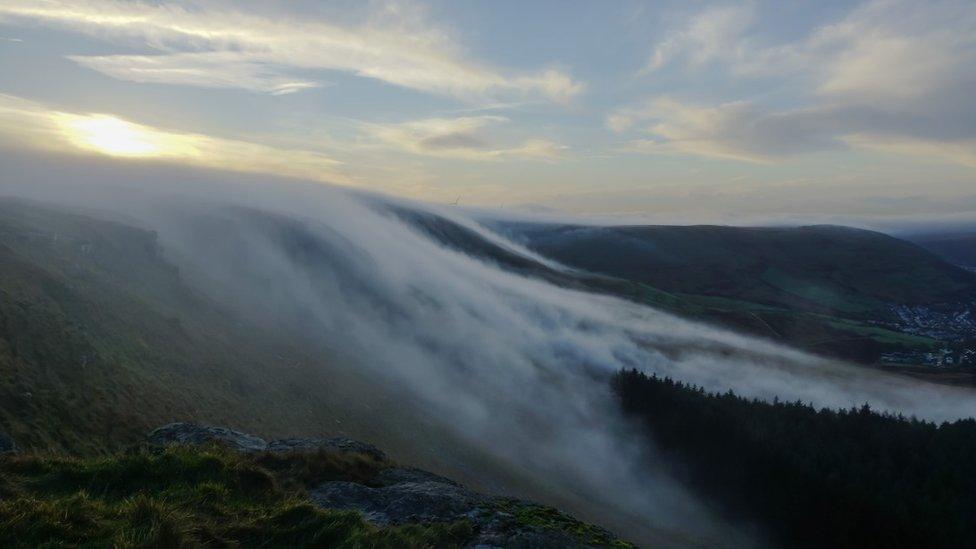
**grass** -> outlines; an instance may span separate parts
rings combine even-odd
[[[330,452],[241,454],[220,445],[155,447],[143,445],[102,457],[69,457],[57,454],[37,453],[0,456],[0,547],[24,548],[45,547],[161,547],[172,548],[217,547],[336,547],[362,548],[461,547],[474,540],[477,526],[471,520],[378,527],[365,522],[357,511],[317,508],[307,497],[306,488],[333,480],[370,484],[379,471],[392,465],[363,454]],[[585,545],[630,548],[634,545],[617,539],[604,529],[579,521],[555,509],[518,500],[497,499],[482,510],[487,516],[501,511],[510,517],[516,527],[558,531]]]
[[[346,383],[363,383],[362,379],[332,366],[330,353],[283,330],[266,329],[225,309],[196,288],[192,275],[178,271],[167,259],[152,232],[32,204],[0,199],[0,428],[22,447],[93,455],[115,451],[142,440],[148,430],[177,420],[231,426],[256,434],[273,433],[279,436],[329,436],[354,433],[374,441],[382,428],[371,422],[367,433],[352,430],[367,423],[356,413],[365,397],[353,388],[336,389]]]
[[[831,310],[846,314],[869,314],[873,311],[884,309],[885,304],[874,299],[855,294],[827,279],[818,279],[813,277],[809,280],[801,276],[796,276],[775,268],[769,268],[762,273],[761,280],[783,292],[794,295],[808,302],[821,305]]]
[[[330,479],[363,480],[383,466],[366,456],[328,453],[247,456],[216,446],[202,448],[172,447],[163,450],[144,447],[105,457],[79,458],[32,454],[0,458],[0,547],[229,547],[233,546],[296,547],[458,547],[473,536],[472,525],[466,521],[444,524],[420,524],[381,528],[367,524],[357,512],[319,509],[310,503],[301,487],[308,483]]]
[[[908,347],[918,349],[933,349],[937,347],[940,342],[932,338],[906,333],[894,331],[879,327],[862,325],[848,320],[839,319],[829,321],[828,324],[833,327],[869,337],[883,343]]]

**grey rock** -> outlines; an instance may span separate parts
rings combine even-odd
[[[241,452],[251,452],[264,451],[268,446],[267,442],[256,436],[225,428],[201,426],[189,423],[172,423],[156,429],[149,434],[148,439],[150,443],[163,446],[174,444],[200,445],[215,442],[228,445]]]
[[[511,514],[501,511],[496,503],[512,501],[476,493],[451,480],[417,469],[390,468],[379,473],[373,482],[379,486],[368,486],[356,483],[338,481],[326,482],[308,492],[315,504],[325,508],[359,511],[367,522],[380,526],[397,525],[411,523],[452,522],[463,519],[470,521],[475,527],[475,538],[469,542],[468,547],[489,548],[563,548],[584,546],[569,533],[521,524]]]
[[[360,484],[348,482],[326,482],[309,492],[311,499],[320,506],[329,508],[359,510],[367,521],[382,526],[418,522],[451,522],[464,518],[472,518],[479,508],[486,503],[486,498],[451,482],[444,482],[440,479],[418,478],[413,471],[404,473],[405,481],[374,488]]]
[[[367,485],[354,482],[328,481],[308,490],[313,503],[323,508],[359,511],[367,522],[382,526],[416,523],[449,523],[464,519],[473,524],[475,535],[468,546],[482,549],[497,548],[548,548],[585,547],[574,536],[566,532],[521,523],[510,513],[503,510],[530,503],[476,493],[449,479],[419,469],[390,467],[382,470]],[[149,442],[157,445],[184,444],[197,445],[215,442],[228,445],[242,452],[305,452],[321,450],[364,454],[385,462],[386,455],[373,445],[342,437],[324,439],[312,438],[289,438],[267,442],[256,436],[220,427],[201,426],[189,423],[171,423],[149,433]],[[0,453],[9,439],[0,434]]]
[[[277,452],[326,450],[333,451],[365,454],[379,461],[386,461],[387,457],[381,450],[370,444],[343,437],[336,437],[327,439],[309,438],[291,438],[272,441],[267,446],[268,451]]]
[[[0,431],[0,454],[11,453],[17,453],[18,449],[14,441],[6,434]]]
[[[380,472],[373,480],[376,484],[384,486],[394,485],[404,483],[420,483],[424,482],[441,483],[461,487],[461,485],[454,481],[427,471],[413,468],[388,468]]]
[[[174,444],[200,445],[215,442],[228,445],[242,452],[294,452],[323,450],[365,454],[379,461],[386,461],[386,454],[373,445],[344,437],[335,437],[326,439],[312,438],[291,438],[275,440],[269,443],[257,436],[222,427],[204,426],[182,422],[176,422],[157,428],[148,435],[148,441],[152,444],[163,446]]]

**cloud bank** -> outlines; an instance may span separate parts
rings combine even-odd
[[[556,287],[542,281],[520,277],[457,251],[444,248],[376,203],[383,200],[320,187],[243,185],[187,186],[176,182],[164,190],[112,191],[110,197],[85,188],[57,185],[46,195],[39,186],[7,185],[4,191],[118,211],[158,232],[164,244],[189,272],[205,272],[219,295],[262,316],[274,311],[282,325],[346,356],[351,369],[403,396],[400,406],[420,407],[428,419],[485,455],[544,483],[559,499],[645,543],[663,543],[689,533],[706,542],[741,546],[752,542],[712,515],[659,470],[638,465],[639,439],[618,414],[607,384],[608,376],[621,368],[638,368],[720,391],[731,389],[744,396],[806,401],[818,406],[845,407],[870,402],[873,407],[935,420],[976,416],[976,399],[969,390],[932,385],[822,360],[770,344],[682,320],[633,303]],[[477,229],[496,243],[505,239]]]

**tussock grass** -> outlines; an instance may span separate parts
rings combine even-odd
[[[175,446],[164,449],[140,447],[106,457],[82,458],[35,454],[0,457],[0,547],[165,547],[169,548],[258,546],[269,547],[459,547],[474,534],[468,522],[378,528],[364,522],[358,512],[317,509],[306,497],[302,486],[328,479],[366,482],[384,466],[367,456],[327,452],[245,455],[217,446],[199,448]]]

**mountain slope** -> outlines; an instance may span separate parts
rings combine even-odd
[[[925,362],[945,341],[960,341],[976,327],[966,320],[976,301],[976,275],[949,264],[916,245],[875,232],[832,226],[789,228],[747,228],[708,226],[636,226],[600,227],[492,222],[488,225],[542,255],[575,268],[635,283],[646,291],[631,296],[675,313],[728,326],[822,354],[867,363],[882,362],[895,355],[906,361]]]
[[[363,304],[392,315],[403,314],[362,277],[371,259],[352,242],[324,237],[295,218],[242,209],[219,209],[178,219],[178,226],[189,230],[201,256],[239,274],[216,281],[191,266],[178,271],[174,247],[163,247],[154,232],[107,220],[104,212],[85,213],[16,200],[0,201],[0,376],[0,428],[26,450],[69,452],[86,456],[115,452],[137,441],[154,426],[179,420],[224,425],[263,435],[348,436],[382,445],[396,459],[453,477],[479,490],[517,495],[560,506],[590,520],[633,533],[655,529],[607,506],[588,505],[568,488],[484,451],[477,440],[465,440],[402,385],[390,383],[379,366],[362,364],[374,356],[348,341],[345,347],[324,342],[322,325],[315,315],[321,304],[279,298],[292,287],[247,263],[262,258],[265,243],[287,258],[289,268],[310,281],[310,292],[340,284],[368,298]],[[341,310],[336,318],[353,317],[355,310]]]
[[[824,313],[865,314],[885,308],[887,303],[916,304],[952,301],[972,297],[976,289],[976,276],[945,263],[916,245],[875,232],[832,226],[817,226],[793,228],[746,228],[711,226],[654,226],[598,227],[525,225],[511,229],[535,250],[564,263],[595,272],[642,282],[669,292],[719,296]]]
[[[23,447],[102,452],[133,442],[154,425],[186,418],[232,425],[258,432],[322,432],[322,425],[333,425],[330,429],[357,428],[357,397],[329,389],[339,383],[355,384],[338,369],[325,370],[329,354],[249,324],[196,291],[164,255],[153,233],[126,225],[14,200],[0,201],[0,399],[0,422]],[[366,437],[377,430],[358,424]]]
[[[949,262],[976,271],[976,233],[963,233],[961,234],[931,234],[912,236],[908,237],[912,241]]]

